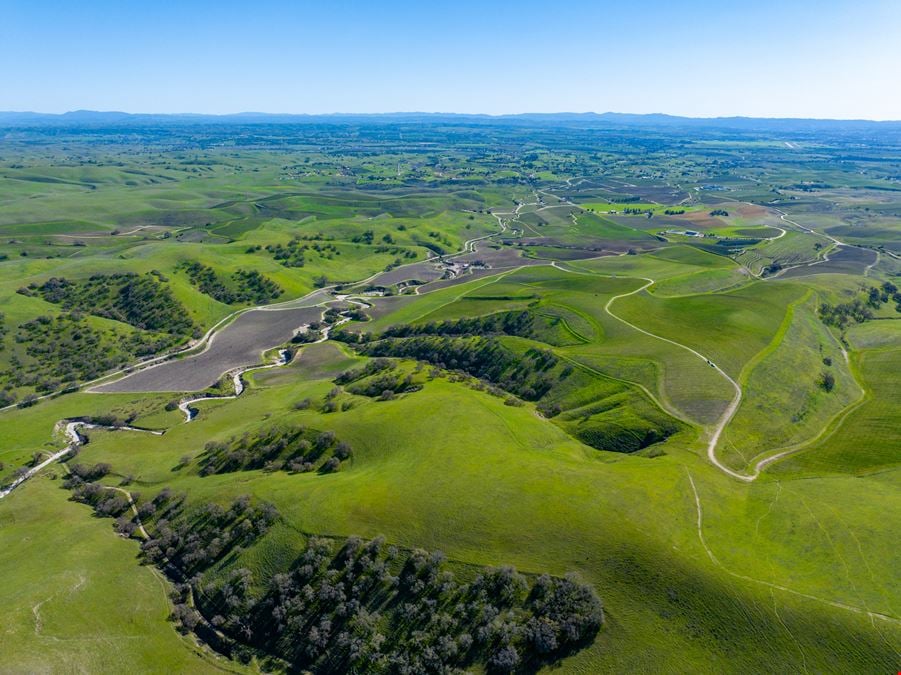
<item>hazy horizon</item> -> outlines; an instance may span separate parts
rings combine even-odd
[[[545,111],[527,110],[505,113],[465,112],[445,110],[391,110],[368,112],[351,111],[353,110],[325,112],[300,112],[249,110],[220,113],[201,113],[187,110],[183,111],[162,112],[135,110],[98,110],[82,108],[73,108],[59,112],[50,112],[38,110],[0,110],[0,114],[8,114],[62,116],[82,113],[91,114],[121,114],[139,116],[172,116],[223,117],[256,116],[288,117],[293,116],[303,117],[408,116],[457,116],[498,118],[522,116],[568,116],[589,115],[602,116],[606,115],[650,117],[661,116],[697,120],[747,119],[766,120],[806,120],[848,122],[901,122],[901,117],[881,119],[858,117],[837,118],[833,117],[789,117],[739,114],[731,115],[681,115],[665,112],[636,113],[625,111],[581,111],[561,110]]]
[[[77,5],[52,0],[38,4],[12,0],[0,8],[0,57],[8,65],[0,75],[0,110],[60,112],[82,109],[157,114],[233,114],[244,111],[272,111],[276,114],[378,114],[387,111],[455,112],[461,114],[514,114],[518,112],[607,111],[681,116],[901,120],[901,89],[892,86],[901,57],[901,4],[887,0],[800,0],[791,3],[763,0],[751,6],[743,2],[639,0],[626,4],[578,0],[561,7],[535,1],[483,3],[440,0],[425,7],[407,0],[389,0],[378,5],[260,0],[249,10],[238,5],[199,0],[174,6],[138,5],[101,0]]]

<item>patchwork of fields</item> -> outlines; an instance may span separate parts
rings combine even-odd
[[[456,668],[481,672],[624,672],[658,670],[685,672],[877,672],[895,670],[901,646],[898,527],[901,517],[901,299],[898,262],[898,147],[890,144],[833,169],[847,139],[826,139],[815,153],[717,140],[714,172],[704,131],[688,144],[662,130],[654,143],[632,131],[571,127],[414,125],[136,130],[140,143],[117,131],[65,130],[66,146],[34,129],[0,145],[0,488],[28,476],[0,502],[0,596],[9,618],[0,670],[27,671],[449,672]],[[61,421],[91,422],[60,462],[29,472],[67,444]],[[286,365],[246,373],[235,397],[230,376],[270,360],[276,349],[288,353]],[[111,429],[121,425],[164,432],[158,435]]]

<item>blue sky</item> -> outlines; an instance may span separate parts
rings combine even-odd
[[[621,0],[571,0],[565,3],[533,0],[316,1],[100,0],[0,0],[0,110],[59,112],[75,109],[220,113],[251,111],[307,113],[417,111],[504,113],[568,111],[662,112],[696,116],[731,115],[901,119],[901,0]]]

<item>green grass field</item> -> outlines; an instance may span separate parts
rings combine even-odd
[[[193,638],[178,636],[169,620],[168,582],[154,569],[136,565],[137,544],[112,536],[108,522],[91,517],[90,508],[67,501],[68,494],[60,488],[61,469],[31,481],[4,502],[0,523],[0,567],[4,581],[5,616],[3,669],[18,672],[111,672],[125,669],[135,672],[237,672],[238,668],[195,644]],[[34,564],[22,565],[23,558]]]
[[[204,130],[205,147],[172,130],[191,150],[174,150],[158,131],[140,130],[141,143],[68,135],[66,151],[37,131],[41,146],[13,138],[0,152],[0,341],[0,486],[66,445],[63,420],[85,419],[128,424],[164,434],[87,429],[76,456],[42,470],[0,500],[0,595],[5,611],[0,672],[299,672],[239,628],[242,613],[262,612],[273,626],[282,621],[259,598],[304,568],[300,557],[318,536],[343,546],[354,535],[409,551],[441,551],[458,577],[471,582],[480,567],[512,565],[529,576],[575,574],[602,599],[606,620],[594,636],[541,666],[558,672],[860,673],[896,671],[901,650],[901,588],[898,583],[901,314],[889,286],[898,284],[896,198],[886,149],[857,147],[849,160],[845,139],[828,138],[788,162],[784,144],[749,136],[650,141],[610,128],[361,126],[257,129],[246,147]],[[236,398],[192,402],[196,416],[187,424],[175,394],[59,392],[70,376],[61,360],[113,353],[127,366],[159,317],[189,318],[194,329],[169,335],[180,346],[251,303],[216,300],[185,269],[193,261],[233,288],[242,271],[255,271],[282,289],[277,301],[291,301],[317,289],[337,327],[293,339],[290,364],[245,374],[246,390]],[[55,276],[79,285],[123,271],[154,279],[155,295],[128,300],[144,314],[107,315],[115,297],[70,307],[40,287]],[[115,532],[137,525],[126,501],[112,519],[99,515],[112,486],[130,492],[152,537],[162,541],[182,513],[202,513],[186,541],[171,540],[158,567],[141,555],[138,539]],[[784,278],[777,271],[820,258],[829,242],[785,220],[880,250],[872,268]],[[246,521],[245,540],[233,547],[227,526],[203,541],[206,523],[233,511],[240,496],[275,507],[272,523]],[[190,605],[218,630],[219,653],[176,629]],[[412,263],[430,267],[432,283],[405,289],[376,275]],[[753,480],[736,480],[708,460],[708,442],[719,429],[715,457],[733,471],[752,476],[759,461],[775,457]],[[39,342],[25,325],[63,316],[69,329]],[[283,640],[296,648],[315,642],[307,625],[288,628]],[[308,600],[322,615],[338,622],[340,601]],[[296,458],[285,434],[300,425],[308,448]],[[107,466],[84,484],[63,485],[70,471],[86,477],[97,463]],[[847,307],[846,323],[830,323],[822,304]],[[427,621],[447,621],[448,608],[436,607]],[[195,568],[175,570],[189,548]],[[386,618],[354,615],[384,629]],[[17,377],[42,367],[42,380]],[[468,671],[491,672],[477,659]]]
[[[197,422],[175,425],[164,438],[136,436],[124,447],[119,434],[95,433],[80,459],[110,462],[118,472],[134,475],[141,491],[151,494],[165,485],[190,493],[192,501],[219,500],[249,492],[273,502],[293,529],[339,536],[384,534],[401,545],[440,548],[452,558],[482,565],[505,560],[527,571],[578,571],[602,589],[613,622],[594,648],[576,660],[572,667],[592,669],[638,668],[662,656],[689,669],[713,659],[724,668],[757,668],[796,639],[812,665],[828,670],[832,658],[863,667],[894,658],[878,644],[862,642],[866,623],[849,612],[826,605],[735,578],[710,564],[696,535],[694,506],[686,480],[686,467],[695,476],[706,511],[705,537],[729,571],[855,606],[864,598],[873,611],[891,611],[875,600],[886,595],[877,574],[844,590],[817,582],[831,569],[829,559],[808,560],[807,574],[800,575],[793,561],[809,544],[831,536],[810,528],[801,528],[811,536],[784,541],[777,532],[743,536],[744,519],[730,519],[750,497],[692,455],[685,438],[665,444],[666,457],[630,457],[587,449],[524,409],[507,408],[498,399],[440,379],[394,402],[358,402],[350,411],[328,414],[291,411],[295,399],[322,396],[332,385],[327,381],[300,378],[253,391],[235,403],[205,405]],[[295,419],[312,427],[333,429],[356,449],[351,467],[334,476],[296,476],[255,472],[234,476],[200,478],[192,467],[175,470],[182,455],[199,453],[206,441],[233,434],[236,417],[248,431],[277,420]],[[705,635],[724,630],[744,647],[740,653],[720,653],[717,640],[701,637],[688,652],[683,644],[696,629]],[[267,560],[295,543],[277,532],[265,543]],[[888,533],[877,529],[861,545],[866,552]],[[783,507],[806,513],[805,500],[785,498]],[[762,546],[783,548],[765,560],[758,557]],[[424,410],[446,410],[438,426]],[[233,565],[251,565],[256,554],[249,552]],[[668,562],[666,573],[652,573],[663,556]],[[891,559],[879,563],[888,574]],[[271,568],[252,567],[263,576]],[[827,624],[840,634],[822,632]],[[828,651],[819,644],[828,638]]]

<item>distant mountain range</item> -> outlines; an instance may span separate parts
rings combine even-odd
[[[487,124],[559,125],[660,128],[710,128],[773,132],[860,131],[901,130],[901,121],[889,121],[735,117],[695,118],[663,114],[591,113],[528,113],[496,116],[480,114],[430,113],[334,114],[320,115],[296,114],[276,114],[253,112],[223,115],[193,114],[143,114],[79,110],[60,114],[25,112],[0,112],[0,127],[188,125],[315,124],[440,123]]]

